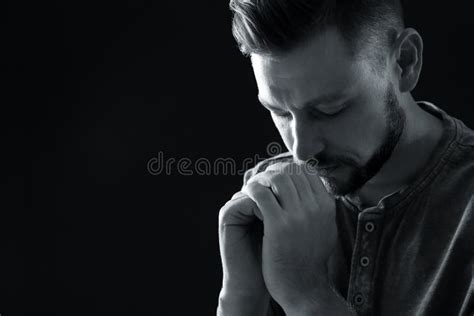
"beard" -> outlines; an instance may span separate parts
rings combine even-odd
[[[347,166],[349,170],[349,176],[343,181],[327,176],[320,176],[321,179],[327,191],[334,196],[342,196],[353,193],[358,190],[368,181],[377,174],[384,164],[391,156],[395,147],[398,143],[405,127],[405,114],[403,110],[400,106],[394,92],[393,86],[390,84],[387,89],[384,99],[385,110],[386,130],[381,143],[369,159],[364,165],[360,165],[351,159],[344,157],[333,157],[327,160],[339,166]],[[320,163],[324,161],[315,156],[315,160]]]

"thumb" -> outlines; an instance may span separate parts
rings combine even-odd
[[[263,217],[260,210],[259,209],[254,201],[250,199],[250,197],[241,191],[239,191],[232,196],[231,201],[236,200],[243,198],[246,198],[250,200],[251,206],[251,210],[249,211],[253,214],[245,214],[248,215],[253,215],[255,216],[262,221],[263,221]]]

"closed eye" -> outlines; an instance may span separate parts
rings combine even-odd
[[[344,109],[329,113],[328,113],[316,110],[312,112],[312,114],[314,117],[321,118],[328,118],[337,116],[339,113],[343,112]],[[289,112],[271,111],[272,115],[273,115],[279,118],[286,119],[290,119],[292,116],[293,115]]]
[[[346,104],[342,104],[335,109],[336,110],[329,111],[325,112],[327,111],[315,110],[314,112],[315,116],[317,116],[332,117],[336,116],[341,113],[350,106],[349,105],[348,103],[344,103]]]
[[[330,111],[329,113],[327,112],[318,111],[317,110],[316,115],[321,115],[327,117],[332,117],[337,115],[341,112],[343,111],[341,110],[336,111],[331,113]]]
[[[316,118],[322,119],[335,117],[343,112],[349,107],[349,102],[340,105],[329,109],[329,108],[324,111],[320,109],[314,108],[310,110],[309,109],[310,114],[314,116]],[[290,119],[292,116],[291,112],[278,110],[266,106],[266,107],[271,113],[273,115],[279,118],[284,119]]]

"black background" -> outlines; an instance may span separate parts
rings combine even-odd
[[[188,158],[194,162],[200,159],[234,158],[238,168],[246,157],[267,156],[266,145],[280,139],[266,111],[257,104],[255,83],[248,60],[239,54],[230,31],[230,14],[227,1],[136,1],[89,1],[9,2],[5,11],[7,25],[2,28],[2,67],[5,80],[2,107],[2,120],[7,129],[2,152],[8,190],[4,193],[0,234],[1,240],[0,313],[7,316],[31,312],[65,315],[112,312],[133,315],[143,312],[158,315],[214,315],[222,276],[218,251],[217,216],[219,209],[241,186],[240,175],[180,175],[174,167],[171,174],[150,175],[146,163],[161,151],[165,158]],[[467,1],[417,1],[406,5],[407,24],[416,28],[424,37],[425,47],[423,74],[414,95],[417,100],[429,100],[474,128],[474,111],[471,106],[473,61],[471,10]]]

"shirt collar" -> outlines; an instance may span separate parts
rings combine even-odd
[[[445,112],[431,103],[426,101],[420,101],[416,103],[424,110],[440,118],[443,123],[443,133],[441,138],[434,150],[431,158],[420,173],[420,175],[410,184],[398,189],[391,193],[386,195],[378,202],[376,206],[369,207],[364,209],[357,200],[350,199],[346,196],[339,197],[344,203],[352,209],[358,212],[369,210],[382,210],[386,213],[390,213],[399,208],[412,196],[418,192],[431,182],[431,180],[439,171],[443,164],[441,158],[447,155],[451,152],[453,140],[455,139],[457,129],[454,119]]]

